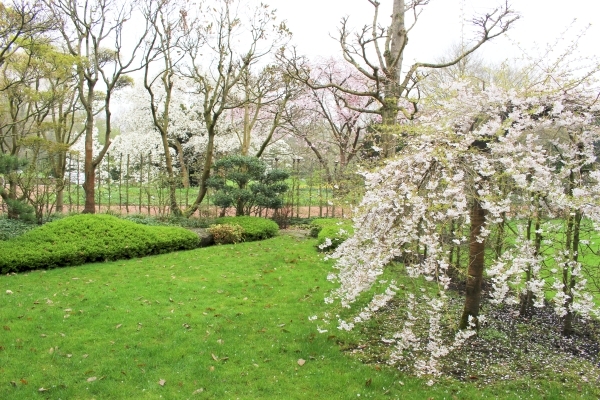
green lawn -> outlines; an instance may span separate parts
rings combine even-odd
[[[325,278],[331,267],[315,249],[315,240],[283,235],[266,241],[219,246],[124,261],[108,262],[0,277],[0,399],[47,399],[168,399],[191,398],[222,399],[346,399],[354,398],[396,399],[551,398],[582,398],[584,393],[562,393],[560,384],[542,383],[538,391],[530,391],[524,382],[513,382],[482,389],[471,383],[443,380],[431,387],[426,385],[427,380],[407,377],[383,363],[366,365],[340,348],[358,340],[359,333],[344,334],[336,330],[320,335],[309,316],[328,310],[322,299],[331,287]]]

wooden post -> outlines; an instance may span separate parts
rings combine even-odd
[[[69,213],[72,212],[72,205],[71,186],[71,182],[72,162],[72,155],[69,155],[68,172],[68,177],[67,190],[69,205]]]
[[[152,162],[151,155],[149,155],[148,160],[147,179],[147,187],[146,185],[147,191],[147,197],[148,201],[147,208],[148,215],[150,215],[151,205],[151,199],[150,184],[151,164]]]
[[[131,155],[127,154],[126,165],[126,177],[125,175],[126,183],[125,204],[127,214],[129,214],[129,189],[130,169],[130,156]]]
[[[122,154],[121,152],[119,163],[119,180],[118,184],[119,200],[119,211],[121,214],[122,204],[122,186],[123,166],[123,159]]]
[[[80,200],[79,191],[80,193],[80,158],[78,154],[77,159],[77,185],[76,189],[77,205],[77,212],[79,212]]]
[[[140,154],[140,161],[139,190],[139,202],[138,213],[142,214],[141,213],[142,205],[142,196],[143,176],[143,156],[144,155]]]
[[[112,177],[110,173],[110,154],[108,153],[106,154],[107,166],[107,173],[108,193],[108,210],[110,210],[111,206],[111,179]]]
[[[97,181],[97,196],[98,212],[102,211],[101,210],[101,167],[102,163],[99,163],[97,167],[96,175]]]

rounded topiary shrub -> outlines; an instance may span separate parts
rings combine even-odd
[[[208,229],[213,238],[215,244],[225,244],[238,243],[243,240],[243,228],[236,224],[218,224],[214,225],[211,225]]]
[[[73,265],[97,261],[122,259],[194,248],[198,246],[198,236],[192,232],[183,228],[159,226],[144,226],[109,215],[93,215],[88,214],[68,217],[39,227],[11,240],[0,242],[0,273],[16,272],[34,269]]]
[[[243,229],[243,240],[246,241],[263,240],[274,236],[278,233],[279,227],[274,221],[267,219],[258,217],[246,216],[242,216],[238,217],[226,217],[218,218],[215,222],[215,224],[233,224],[241,226]]]

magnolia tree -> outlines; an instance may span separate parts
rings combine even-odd
[[[162,136],[154,124],[150,108],[149,96],[146,90],[140,86],[136,86],[122,96],[123,103],[128,104],[121,112],[117,120],[121,133],[113,141],[111,155],[116,156],[129,156],[133,160],[139,160],[141,156],[145,157],[150,156],[160,166],[164,165],[165,153]],[[174,79],[174,89],[171,94],[169,115],[168,146],[172,158],[177,161],[172,168],[182,173],[191,169],[194,158],[187,155],[197,156],[205,152],[208,140],[206,131],[199,115],[194,111],[196,99],[191,95],[183,91],[187,83],[185,78]],[[218,139],[215,143],[215,152],[225,154],[240,147],[235,136],[224,123],[219,126]],[[156,97],[156,101],[161,101],[160,97]]]
[[[414,292],[399,289],[393,281],[382,294],[376,294],[368,305],[358,311],[351,321],[339,319],[339,328],[348,330],[365,321],[394,297],[404,297],[407,305],[406,321],[387,342],[395,345],[389,361],[414,360],[417,374],[439,374],[439,360],[461,345],[485,319],[479,314],[482,281],[485,275],[485,245],[494,229],[509,222],[516,233],[488,271],[493,281],[492,301],[513,303],[525,300],[540,308],[549,297],[568,330],[576,312],[583,317],[599,312],[592,304],[578,251],[585,242],[581,225],[600,223],[598,192],[600,188],[593,150],[598,127],[594,124],[599,105],[590,106],[584,93],[558,91],[545,86],[523,93],[492,88],[478,94],[465,85],[459,85],[434,107],[428,104],[419,120],[418,134],[406,137],[406,146],[396,158],[377,171],[364,173],[367,191],[354,219],[355,234],[332,253],[338,272],[328,277],[341,285],[325,301],[332,303],[338,299],[343,307],[352,307],[361,294],[380,281],[386,267],[396,260],[403,260],[407,276],[429,282]],[[449,341],[445,332],[457,318],[448,311],[448,290],[452,281],[450,260],[456,247],[469,247],[465,302],[458,332]],[[463,224],[469,227],[465,235],[455,227]],[[430,326],[424,332],[413,328],[416,324]],[[419,303],[429,311],[417,313],[415,309]]]

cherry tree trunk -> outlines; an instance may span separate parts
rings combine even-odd
[[[467,276],[465,302],[463,311],[459,327],[461,329],[465,329],[469,327],[469,317],[473,318],[476,325],[479,312],[481,297],[481,291],[484,268],[484,264],[485,240],[480,236],[485,220],[486,210],[483,208],[479,199],[474,199],[471,211],[470,246],[469,247],[469,263]]]

